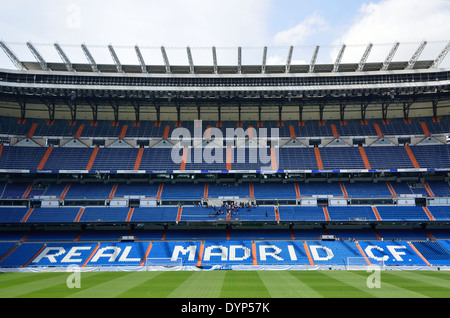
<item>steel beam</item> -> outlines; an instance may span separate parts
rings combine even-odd
[[[238,74],[241,74],[242,60],[242,51],[241,47],[238,47]]]
[[[267,47],[264,47],[263,54],[262,65],[261,69],[261,73],[264,74],[266,73],[266,65],[267,51]]]
[[[290,72],[290,68],[292,57],[293,50],[293,46],[290,46],[287,59],[286,63],[285,72],[285,73],[289,73]]]
[[[335,64],[334,62],[333,72],[338,72],[339,66],[342,59],[342,57],[346,46],[344,43],[341,48],[336,59]]]
[[[111,55],[116,66],[117,72],[120,73],[124,73],[123,71],[122,64],[121,64],[119,59],[112,45],[110,43],[108,46],[108,49]]]
[[[0,45],[8,57],[18,70],[26,70],[26,68],[23,64],[10,48],[2,41],[0,41]]]
[[[371,42],[367,47],[358,65],[358,67],[356,71],[363,71],[364,66],[367,60],[371,50],[373,46],[373,45]]]
[[[450,50],[450,41],[446,46],[440,53],[436,58],[433,63],[430,67],[431,68],[438,68],[438,67],[447,54]]]
[[[383,65],[381,69],[380,70],[384,71],[388,69],[391,62],[399,46],[399,42],[396,42],[391,49],[388,55],[383,63]]]
[[[212,47],[213,63],[214,69],[214,73],[217,74],[218,74],[218,68],[217,61],[216,48],[214,47]]]
[[[62,60],[66,66],[67,70],[71,72],[75,72],[75,70],[73,67],[71,62],[67,56],[58,43],[55,43],[54,46],[56,50],[60,56]]]
[[[314,68],[315,66],[318,53],[319,49],[319,46],[316,46],[310,63],[309,68],[309,73],[313,73],[314,72]]]
[[[167,74],[171,73],[170,65],[165,48],[164,46],[161,46],[161,51],[165,65],[165,69]]]
[[[187,54],[190,68],[190,74],[194,74],[194,66],[191,50],[189,46],[185,49],[187,50]]]
[[[99,72],[99,70],[97,65],[94,59],[88,49],[86,45],[84,44],[82,44],[81,47],[89,63],[90,64],[93,71],[94,72]]]
[[[418,48],[409,61],[408,64],[405,69],[413,69],[414,66],[420,55],[423,51],[427,43],[426,41],[422,41]]]
[[[34,46],[31,42],[27,42],[26,44],[27,46],[34,56],[39,63],[41,67],[42,70],[46,71],[50,71],[49,67],[48,67],[47,63]]]
[[[135,46],[135,51],[141,67],[141,72],[143,73],[147,73],[146,65],[140,50],[138,46],[136,44]]]

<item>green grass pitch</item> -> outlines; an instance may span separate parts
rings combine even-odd
[[[311,271],[155,271],[121,272],[80,272],[77,281],[69,272],[37,273],[0,273],[0,298],[194,298],[401,298],[450,298],[450,271],[379,271],[379,288],[368,288],[367,281],[372,272],[360,271],[331,270]],[[68,287],[67,280],[79,282],[79,286]]]

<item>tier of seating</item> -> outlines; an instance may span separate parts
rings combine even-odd
[[[100,230],[95,228],[59,230],[54,228],[50,230],[37,228],[31,229],[8,229],[0,232],[0,242],[87,242],[110,241],[115,242],[120,241],[122,237],[133,236],[136,241],[159,241],[164,240],[168,241],[193,240],[245,240],[249,239],[268,240],[319,240],[322,235],[333,235],[339,240],[364,240],[368,241],[385,240],[435,241],[450,240],[450,230],[438,227],[422,228],[394,227],[390,226],[373,228],[364,226],[351,228],[335,227],[307,227],[295,226],[291,228],[283,227],[270,228],[262,227],[255,228],[249,227],[212,228],[208,227],[186,227],[170,226],[166,228],[141,229],[137,227],[133,229],[120,228],[114,229],[104,229]]]
[[[366,181],[344,182],[332,182],[328,183],[320,182],[267,182],[263,183],[255,182],[231,183],[227,182],[219,183],[207,183],[201,182],[197,183],[183,182],[174,183],[168,182],[159,183],[137,182],[130,183],[124,182],[110,183],[96,182],[47,182],[43,181],[29,182],[0,182],[0,199],[58,199],[65,200],[96,199],[101,200],[123,198],[152,198],[160,200],[181,201],[187,200],[198,201],[203,199],[232,197],[238,199],[246,198],[260,200],[292,200],[322,196],[342,198],[398,198],[410,196],[425,197],[450,197],[450,184],[446,181],[431,180],[422,182],[410,182],[406,181],[398,182],[370,182]]]
[[[450,252],[448,248],[450,241],[428,241],[414,242],[392,241],[314,241],[280,240],[274,241],[228,240],[184,241],[92,242],[55,242],[41,243],[33,242],[11,243],[4,242],[0,243],[1,267],[57,267],[75,265],[83,267],[97,266],[135,266],[158,265],[171,266],[251,265],[339,265],[344,266],[355,265],[350,259],[358,259],[357,265],[416,266],[446,266],[450,264]]]
[[[335,120],[320,121],[316,120],[300,121],[289,120],[281,122],[275,120],[262,122],[252,121],[246,121],[238,123],[234,121],[225,121],[219,123],[215,121],[202,121],[203,132],[208,127],[219,129],[226,136],[226,129],[241,127],[245,130],[252,126],[259,134],[259,128],[267,128],[270,136],[270,128],[277,128],[280,137],[292,137],[295,133],[295,137],[332,137],[337,135],[342,136],[384,136],[446,134],[450,125],[450,116],[444,116],[437,119],[431,117],[413,118],[406,120],[400,118],[387,120],[371,119],[365,121],[357,120],[347,120],[343,121]],[[57,119],[52,121],[41,119],[28,118],[24,120],[13,120],[9,117],[0,117],[0,135],[47,137],[69,137],[86,138],[93,137],[116,138],[137,138],[141,137],[162,138],[178,127],[183,127],[189,130],[193,137],[195,126],[194,121],[185,121],[180,123],[172,121],[142,121],[138,122],[123,120],[117,122],[104,120],[95,122],[87,120],[78,120],[74,121]]]
[[[0,207],[0,224],[35,224],[39,223],[58,224],[85,223],[155,223],[196,222],[211,223],[219,221],[262,222],[323,222],[327,221],[336,222],[375,222],[379,221],[394,222],[400,221],[419,222],[450,221],[450,206],[430,206],[426,207],[414,206],[381,205],[371,206],[286,206],[261,205],[249,207],[237,207],[230,210],[220,207],[186,206],[138,207],[41,207],[32,208],[24,207],[10,207],[4,206]]]
[[[442,225],[450,221],[450,205],[416,206],[415,202],[401,203],[401,199],[419,196],[444,201],[450,197],[450,183],[444,179],[394,182],[255,182],[230,183],[156,182],[100,182],[91,180],[50,182],[43,179],[0,182],[0,224],[6,231],[0,231],[0,267],[61,266],[140,266],[160,262],[169,265],[345,265],[348,258],[357,258],[378,264],[381,259],[388,265],[426,266],[431,265],[450,266],[450,231]],[[28,137],[15,145],[0,145],[0,169],[2,173],[19,172],[84,172],[127,173],[131,171],[154,173],[178,171],[225,172],[236,170],[292,170],[323,171],[362,170],[366,171],[411,169],[450,170],[450,144],[428,144],[405,146],[390,145],[352,146],[334,143],[316,147],[289,143],[277,149],[278,155],[269,147],[255,150],[250,147],[216,148],[209,157],[196,157],[195,148],[178,149],[178,162],[168,140],[178,127],[188,128],[193,137],[197,128],[193,122],[78,121],[29,119],[17,121],[7,117],[0,117],[0,136],[7,141],[9,137]],[[450,115],[439,118],[425,118],[381,120],[273,121],[218,122],[202,121],[202,135],[208,127],[218,128],[225,137],[227,128],[254,128],[258,136],[263,128],[277,128],[280,137],[285,139],[308,138],[372,137],[376,138],[408,136],[428,137],[449,134]],[[163,145],[140,148],[132,147],[125,142],[118,147],[86,147],[79,141],[97,139],[162,139]],[[33,138],[75,139],[64,146],[47,147],[34,142]],[[210,203],[237,199],[254,202],[228,209]],[[389,228],[393,223],[426,224],[426,229]],[[256,224],[277,226],[291,224],[290,228],[268,229],[246,229],[245,225]],[[173,223],[211,225],[203,228],[179,229]],[[336,235],[337,241],[320,240],[321,235]],[[323,197],[328,197],[329,205],[310,202]],[[118,226],[113,230],[97,230],[104,225]],[[122,237],[134,236],[134,242],[121,242]],[[199,205],[200,200],[211,199],[209,206]],[[141,225],[161,228],[151,230],[141,229]],[[352,227],[327,227],[344,223]],[[145,201],[152,206],[136,204]],[[245,226],[234,227],[234,221]],[[225,223],[227,227],[211,228]],[[47,226],[62,229],[47,230]],[[316,230],[318,224],[327,226]]]
[[[193,171],[268,170],[318,170],[339,171],[345,169],[354,170],[375,169],[384,170],[421,168],[436,169],[450,169],[450,144],[438,145],[348,147],[282,147],[272,151],[268,148],[217,148],[213,156],[189,147],[185,151],[174,148],[99,148],[0,146],[0,169],[11,170],[55,171],[64,170],[78,171],[82,170],[107,171],[127,170],[166,171]]]

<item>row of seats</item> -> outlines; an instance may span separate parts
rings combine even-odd
[[[385,136],[437,134],[447,133],[450,125],[450,116],[444,116],[436,120],[431,117],[413,118],[408,121],[401,119],[393,119],[386,121],[379,119],[371,119],[364,122],[360,120],[347,120],[343,122],[336,120],[329,120],[321,122],[316,120],[310,120],[302,122],[289,120],[281,123],[277,121],[266,121],[261,124],[256,121],[246,121],[239,124],[243,129],[254,128],[257,132],[260,127],[268,128],[267,132],[270,136],[270,128],[276,128],[280,137],[291,137],[293,131],[296,137],[333,137],[336,133],[340,136],[377,136],[381,134]],[[51,122],[44,119],[27,119],[23,121],[8,117],[0,117],[0,134],[16,136],[59,137],[113,137],[134,138],[143,137],[164,138],[167,126],[170,134],[179,126],[189,129],[192,136],[194,135],[195,121],[185,121],[180,124],[172,121],[157,122],[153,121],[142,121],[138,123],[131,121],[100,121],[96,123],[86,120],[78,120],[74,122],[67,120],[55,120]],[[238,128],[238,122],[232,121],[225,121],[218,125],[216,121],[202,121],[202,133],[209,127],[220,129],[221,133],[225,136],[227,128]]]
[[[16,182],[10,183],[0,182],[0,199],[12,199],[53,198],[70,200],[71,199],[88,199],[141,198],[156,198],[164,200],[199,200],[209,198],[232,197],[257,199],[258,200],[269,199],[276,200],[306,198],[317,196],[324,196],[344,198],[398,198],[408,196],[439,197],[450,197],[450,182],[430,180],[425,183],[419,182],[415,183],[401,182],[369,182],[365,181],[345,182],[311,182],[307,183],[299,182],[291,182],[241,183],[237,184],[231,183],[169,183],[127,182],[113,183],[88,182],[84,183],[73,182],[50,183],[38,182],[34,183],[24,182]]]
[[[174,206],[152,207],[42,207],[35,208],[19,207],[0,207],[0,223],[8,224],[23,223],[83,223],[168,222],[215,222],[219,220],[253,222],[317,222],[334,221],[339,222],[374,221],[404,221],[411,222],[450,221],[450,206],[428,206],[427,208],[418,206],[379,206],[330,206],[326,207],[314,206],[258,206],[247,208],[237,208],[230,211],[216,207],[186,206],[180,207]]]
[[[368,228],[299,228],[295,226],[291,229],[285,228],[276,229],[266,228],[244,228],[238,227],[226,228],[186,228],[170,227],[166,229],[117,229],[101,230],[97,229],[73,230],[41,230],[37,229],[29,230],[5,230],[0,232],[0,242],[77,242],[120,241],[123,236],[132,236],[138,241],[181,240],[225,240],[229,239],[238,240],[250,239],[269,240],[317,240],[323,235],[331,235],[336,237],[340,240],[419,240],[450,240],[450,230],[441,228],[429,228],[425,230],[420,228],[379,228],[374,229]]]
[[[401,146],[390,146],[352,147],[282,147],[273,152],[274,156],[271,156],[271,149],[265,148],[218,148],[213,151],[188,149],[184,158],[182,149],[172,148],[93,148],[57,147],[49,148],[41,147],[1,146],[0,157],[0,169],[61,170],[184,170],[315,170],[358,169],[377,169],[446,168],[450,167],[450,143],[439,145],[426,145],[405,147]]]
[[[0,263],[0,267],[27,267],[46,266],[59,267],[72,265],[85,266],[141,266],[152,265],[177,266],[238,265],[366,265],[372,264],[391,266],[427,266],[434,265],[443,266],[450,265],[450,241],[413,242],[389,241],[362,241],[358,242],[346,241],[291,241],[212,240],[207,242],[193,241],[119,242],[92,243],[87,242],[67,243],[23,243],[13,247],[10,243],[0,243],[0,251],[9,250],[8,254]]]
[[[429,206],[425,208],[418,206],[393,206],[388,205],[384,206],[338,206],[318,207],[314,206],[310,207],[300,206],[278,206],[280,222],[288,222],[331,221],[354,222],[361,221],[418,221],[427,222],[431,220],[428,212],[435,221],[445,221],[450,219],[450,212],[448,206]]]

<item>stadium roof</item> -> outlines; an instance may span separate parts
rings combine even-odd
[[[234,65],[222,65],[217,63],[217,47],[210,47],[212,65],[195,64],[190,47],[178,48],[179,52],[184,49],[188,62],[184,65],[172,64],[163,45],[159,48],[163,63],[150,65],[145,62],[139,46],[134,46],[133,50],[139,64],[123,64],[117,54],[113,45],[108,45],[107,50],[111,57],[112,64],[98,63],[88,46],[84,44],[78,45],[70,45],[71,49],[77,47],[85,55],[87,63],[73,63],[63,49],[64,45],[52,44],[61,59],[60,61],[47,61],[39,52],[36,46],[29,41],[25,44],[34,57],[35,61],[22,61],[5,42],[0,41],[0,46],[18,70],[41,71],[52,71],[78,73],[86,73],[153,74],[189,74],[193,75],[202,74],[277,74],[354,72],[408,70],[438,68],[450,49],[450,41],[434,59],[420,60],[421,54],[427,45],[427,41],[421,42],[408,60],[400,61],[394,61],[394,57],[400,45],[399,41],[393,44],[383,61],[375,62],[367,62],[374,44],[369,43],[360,58],[352,63],[342,63],[342,59],[348,46],[342,45],[333,63],[317,63],[317,56],[322,46],[316,45],[309,63],[302,63],[294,62],[292,58],[295,47],[289,46],[285,64],[271,65],[267,63],[267,46],[261,49],[261,63],[249,65],[243,63],[242,52],[242,47],[235,48],[235,55],[236,59]]]
[[[276,107],[281,121],[283,109],[299,108],[300,119],[303,107],[313,107],[321,121],[326,107],[343,121],[345,113],[356,111],[364,120],[368,106],[372,105],[386,118],[388,104],[399,104],[404,117],[408,119],[410,106],[416,104],[429,110],[436,118],[438,111],[438,102],[444,109],[450,100],[450,68],[440,68],[441,63],[450,49],[450,42],[439,42],[440,52],[434,59],[420,60],[421,54],[427,45],[426,41],[417,43],[409,59],[395,61],[394,57],[401,44],[397,42],[388,46],[388,54],[377,63],[368,57],[376,46],[370,44],[360,48],[363,52],[354,62],[342,63],[344,54],[351,46],[342,45],[334,48],[337,53],[333,63],[317,63],[320,46],[310,47],[313,51],[308,64],[292,57],[298,47],[288,47],[285,64],[268,64],[268,46],[257,50],[261,64],[243,64],[243,47],[231,48],[234,64],[225,65],[217,63],[217,51],[215,47],[204,49],[212,63],[195,64],[191,48],[178,48],[177,53],[183,52],[187,64],[172,64],[164,46],[157,48],[162,63],[150,65],[144,60],[140,46],[126,47],[128,53],[132,53],[138,64],[123,64],[113,45],[89,48],[86,44],[69,46],[78,51],[87,63],[71,61],[65,51],[68,45],[51,44],[44,47],[57,53],[56,61],[46,60],[33,43],[27,42],[22,46],[34,57],[35,61],[26,61],[18,58],[6,42],[0,41],[0,46],[17,69],[0,69],[0,99],[3,104],[0,108],[9,111],[9,107],[20,108],[21,117],[25,116],[26,105],[45,105],[48,109],[50,119],[54,118],[55,110],[66,113],[70,110],[70,118],[76,119],[78,106],[87,105],[92,108],[93,118],[97,118],[98,106],[109,110],[113,107],[115,120],[119,119],[119,111],[129,108],[136,113],[136,121],[140,118],[140,109],[155,109],[158,122],[161,110],[176,112],[175,117],[181,122],[181,110],[195,113],[200,119],[200,108],[217,107],[220,119],[221,107],[237,107],[238,119],[241,115],[241,108],[257,107],[261,118],[261,107]],[[98,63],[96,57],[107,54],[111,63]]]

